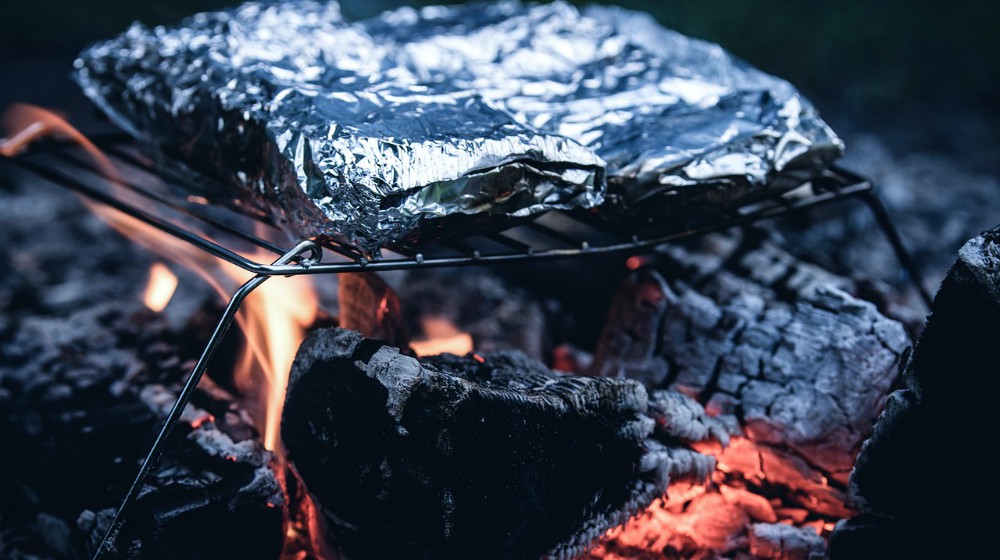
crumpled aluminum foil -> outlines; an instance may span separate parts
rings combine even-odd
[[[749,194],[792,188],[827,165],[842,152],[842,143],[788,83],[751,68],[715,46],[662,28],[647,16],[614,8],[592,7],[580,12],[568,4],[526,5],[515,2],[396,10],[361,22],[345,22],[336,3],[303,2],[249,3],[233,10],[195,15],[175,27],[150,29],[136,23],[120,37],[89,47],[76,62],[76,77],[87,95],[124,129],[195,168],[226,179],[233,189],[218,196],[269,214],[296,235],[330,237],[372,253],[384,245],[445,234],[459,227],[486,227],[556,209],[592,208],[608,198],[604,213],[660,217],[673,208],[702,203],[720,205]]]

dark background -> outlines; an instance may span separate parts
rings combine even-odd
[[[994,144],[1000,119],[992,109],[1000,102],[1000,3],[970,1],[840,0],[832,3],[791,0],[677,0],[658,2],[627,0],[620,5],[649,12],[665,25],[691,35],[715,41],[764,70],[790,80],[819,106],[835,129],[896,129],[900,120],[919,123],[893,142],[902,149],[965,151],[982,142]],[[237,0],[181,0],[147,3],[119,0],[0,0],[0,107],[16,100],[59,105],[73,87],[66,78],[73,55],[88,43],[117,34],[135,19],[148,24],[169,23],[195,12],[233,5]],[[349,17],[365,17],[404,2],[379,0],[341,3]],[[962,133],[953,133],[953,120],[962,119]]]

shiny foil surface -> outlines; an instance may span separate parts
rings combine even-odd
[[[326,236],[373,254],[382,246],[508,223],[552,209],[599,209],[604,216],[667,219],[676,210],[719,207],[748,196],[792,188],[824,168],[842,152],[842,143],[791,85],[732,58],[720,47],[666,30],[644,14],[597,6],[580,11],[562,2],[540,5],[512,2],[395,10],[369,20],[345,22],[336,3],[296,1],[280,3],[249,3],[232,10],[194,15],[175,27],[148,28],[136,23],[123,35],[88,48],[76,62],[76,78],[88,96],[120,126],[161,153],[178,157],[192,168],[224,179],[230,190],[215,197],[269,215],[295,236]]]

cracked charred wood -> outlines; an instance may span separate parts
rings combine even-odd
[[[838,526],[831,545],[835,558],[874,558],[879,550],[923,551],[953,557],[973,557],[995,549],[991,516],[979,512],[998,498],[987,471],[977,483],[974,464],[994,434],[998,363],[995,346],[1000,339],[1000,226],[966,242],[937,293],[924,331],[903,369],[904,388],[892,394],[869,439],[863,447],[851,477],[850,491],[853,502],[865,515]],[[902,533],[921,534],[920,539],[899,539]]]
[[[632,381],[560,375],[518,352],[462,357],[444,355],[418,361],[381,342],[341,328],[314,331],[302,345],[293,366],[283,415],[282,436],[289,458],[321,509],[340,546],[353,558],[571,558],[611,527],[617,525],[661,495],[670,480],[703,480],[714,470],[714,460],[687,447],[685,437],[725,436],[726,430],[718,420],[699,413],[700,406],[682,396],[653,395],[654,408],[644,387]]]
[[[624,282],[613,304],[592,365],[591,375],[636,378],[648,386],[673,389],[697,398],[710,412],[736,414],[745,437],[719,453],[720,464],[741,464],[760,479],[750,484],[780,486],[797,505],[824,516],[842,517],[851,513],[844,506],[844,491],[853,461],[897,374],[898,360],[909,342],[902,325],[881,315],[871,303],[861,301],[838,289],[851,287],[851,283],[797,260],[756,236],[716,235],[687,247],[673,246],[662,255],[659,265],[677,279],[669,282],[649,267],[636,272]]]
[[[61,316],[24,318],[17,329],[0,340],[0,447],[8,451],[0,455],[0,557],[68,559],[87,557],[94,549],[175,398],[174,385],[188,370],[162,316],[143,312],[125,313],[122,303],[96,305]],[[229,557],[274,559],[281,549],[282,494],[251,422],[228,395],[205,380],[186,410],[160,464],[142,490],[119,540],[119,557],[215,559]]]

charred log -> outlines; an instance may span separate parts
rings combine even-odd
[[[7,534],[0,538],[0,557],[74,559],[87,556],[94,548],[175,397],[172,387],[188,371],[161,317],[146,313],[125,314],[117,304],[96,306],[61,317],[24,319],[16,333],[0,346],[0,448],[7,450],[0,462],[0,516]],[[251,423],[228,394],[203,382],[160,464],[141,493],[120,539],[120,556],[150,558],[274,558],[280,550],[282,495]]]
[[[738,488],[745,488],[775,502],[778,518],[798,523],[810,521],[820,528],[852,513],[845,505],[847,480],[852,463],[897,375],[898,362],[909,340],[902,325],[881,315],[873,304],[856,299],[841,289],[853,289],[852,282],[797,260],[754,233],[745,236],[714,235],[687,246],[672,246],[661,253],[656,266],[670,275],[670,282],[651,268],[640,269],[624,282],[614,301],[590,371],[595,375],[639,379],[648,386],[673,389],[699,400],[711,414],[735,414],[742,435],[725,448],[714,451],[722,471],[716,481]],[[729,547],[730,543],[720,539],[713,546]]]
[[[403,319],[400,301],[394,290],[378,274],[367,272],[341,274],[338,278],[339,326],[360,332],[366,337],[389,341],[396,346],[403,349],[408,348],[409,338]]]
[[[654,396],[660,407],[651,417],[647,391],[633,381],[558,375],[519,353],[459,357],[446,355],[420,361],[350,330],[316,330],[302,345],[293,367],[281,431],[289,457],[319,505],[343,549],[353,557],[464,558],[569,558],[663,493],[669,480],[706,478],[715,462],[680,443],[686,437],[726,436],[720,421],[698,414],[698,405],[680,395],[675,398],[686,411],[671,415],[670,397]],[[700,430],[678,425],[685,419],[702,422]],[[665,436],[662,443],[654,439],[654,424]]]
[[[845,483],[853,459],[895,377],[896,365],[908,339],[900,325],[879,314],[872,305],[800,276],[793,302],[779,299],[773,289],[724,270],[712,272],[721,286],[703,289],[710,297],[679,280],[668,284],[656,271],[642,270],[626,280],[613,306],[591,370],[595,375],[632,377],[652,386],[673,388],[702,400],[709,410],[736,414],[752,442],[795,454],[833,479]],[[762,253],[748,253],[742,259],[774,263],[781,261]],[[776,276],[758,268],[753,269],[758,277]]]
[[[837,558],[873,558],[871,551],[896,545],[901,526],[925,536],[920,541],[920,549],[956,557],[995,548],[986,520],[973,513],[997,498],[990,482],[983,482],[982,490],[956,481],[969,480],[970,468],[991,436],[997,390],[997,362],[995,346],[1000,338],[1000,228],[993,228],[965,244],[937,294],[925,330],[902,372],[906,387],[892,395],[859,456],[851,480],[851,494],[855,504],[868,516],[843,524],[834,536],[834,550]]]

